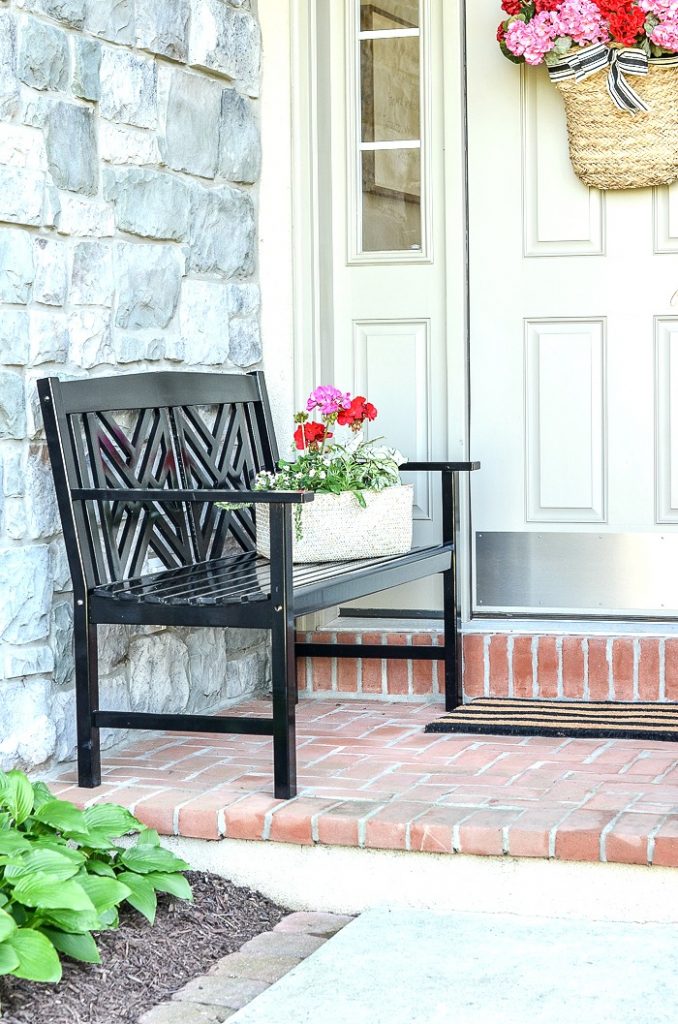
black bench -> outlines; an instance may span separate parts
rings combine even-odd
[[[444,660],[446,705],[450,710],[461,702],[455,559],[457,475],[478,468],[478,463],[410,463],[407,470],[438,471],[443,475],[443,542],[402,556],[360,561],[293,566],[292,557],[292,507],[315,498],[311,493],[250,491],[256,472],[274,469],[278,456],[263,373],[241,375],[180,372],[157,372],[68,382],[50,378],[37,382],[73,586],[79,784],[87,788],[101,784],[100,727],[273,735],[275,796],[288,799],[296,793],[295,705],[296,701],[296,656],[405,658]],[[272,634],[272,718],[102,711],[98,697],[97,625],[126,624],[264,628]],[[295,644],[295,618],[436,573],[444,573],[444,647],[389,647]],[[269,504],[272,557],[270,562],[256,555],[253,503]],[[249,506],[222,510],[216,502],[245,503]]]

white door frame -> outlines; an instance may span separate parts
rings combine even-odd
[[[323,351],[321,339],[330,337],[329,297],[324,286],[332,270],[323,264],[332,251],[326,240],[330,225],[319,184],[330,165],[331,156],[319,142],[318,128],[322,114],[322,99],[318,86],[318,69],[324,59],[318,21],[325,5],[338,0],[257,0],[264,42],[261,124],[264,159],[260,187],[260,271],[264,365],[272,385],[276,426],[283,438],[288,431],[292,410],[323,377],[332,378],[332,351]],[[449,49],[444,61],[444,113],[446,221],[446,285],[449,424],[447,442],[450,459],[469,458],[469,408],[466,103],[465,74],[465,0],[443,0],[443,36]],[[471,603],[471,536],[469,482],[462,478],[460,501],[462,542],[458,553],[462,617],[469,619]]]

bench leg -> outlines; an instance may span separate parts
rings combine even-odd
[[[276,799],[289,799],[297,795],[296,764],[296,723],[295,719],[297,695],[294,632],[294,621],[281,610],[276,616],[272,629],[272,679],[274,734],[274,791]]]
[[[458,632],[455,570],[443,572],[444,610],[444,670],[445,704],[447,711],[451,711],[463,703],[463,699],[461,678],[462,668],[460,636]]]
[[[92,725],[92,714],[98,707],[98,655],[97,626],[88,622],[86,603],[79,606],[76,602],[74,618],[75,669],[76,689],[78,774],[79,786],[85,788],[95,788],[101,783],[100,730]]]

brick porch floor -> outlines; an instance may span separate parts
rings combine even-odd
[[[61,772],[52,782],[56,792],[81,804],[113,800],[128,805],[143,822],[165,834],[207,839],[230,838],[385,849],[678,866],[678,747],[665,742],[425,735],[422,728],[441,711],[440,704],[396,704],[380,700],[344,702],[314,699],[298,705],[299,797],[286,803],[272,799],[271,739],[254,737],[163,734],[133,742],[123,750],[104,754],[104,784],[97,790],[78,790],[73,771]],[[241,714],[269,714],[268,705],[262,702],[241,705]]]

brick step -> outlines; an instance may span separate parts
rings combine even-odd
[[[528,635],[473,632],[463,636],[463,684],[466,699],[483,696],[529,698],[637,701],[652,702],[678,701],[678,636]],[[300,692],[309,697],[335,692],[347,697],[416,700],[443,695],[442,663],[437,662],[372,659],[299,658]],[[442,645],[442,625],[423,628],[348,629],[333,625],[315,632],[297,634],[303,642],[392,645]]]

